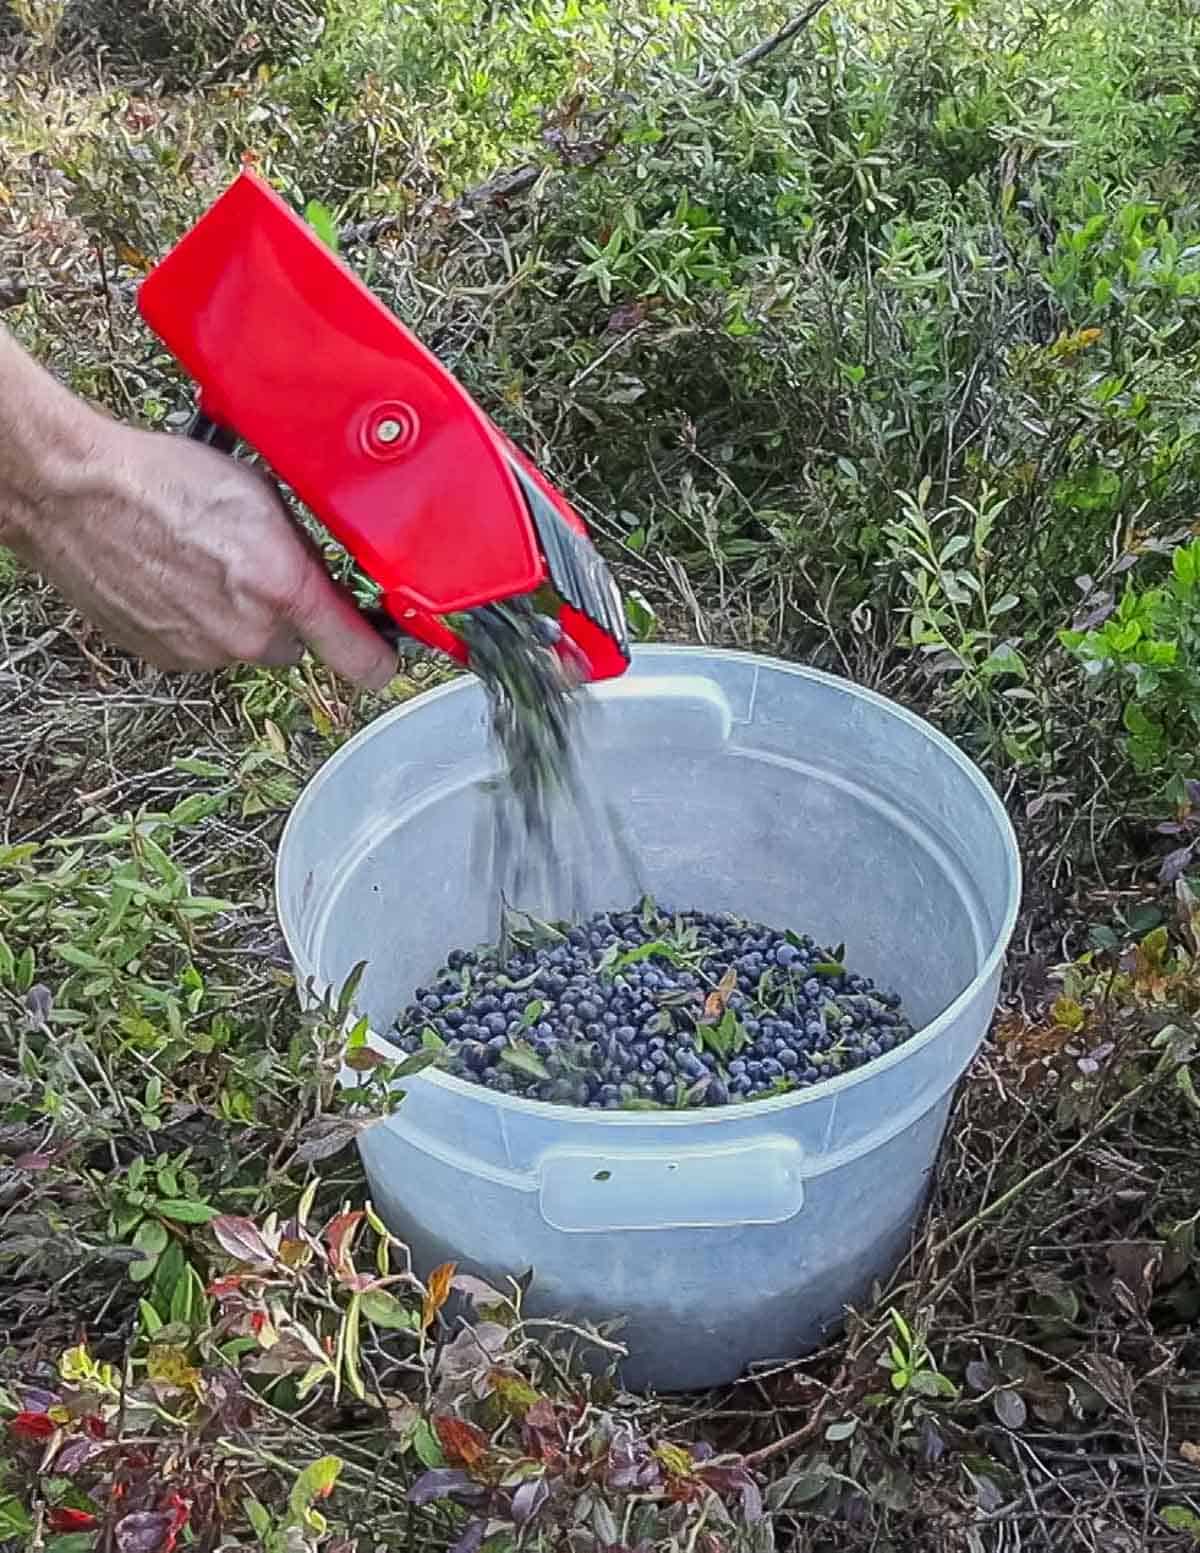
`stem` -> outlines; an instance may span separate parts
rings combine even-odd
[[[1169,1078],[1188,1068],[1186,1062],[1175,1062],[1157,1069],[1152,1075],[1111,1105],[1094,1125],[1061,1154],[1030,1172],[1018,1182],[954,1230],[933,1248],[932,1256],[936,1256],[953,1247],[982,1225],[1001,1213],[1032,1188],[1050,1177],[1061,1173],[1064,1166],[1093,1142],[1122,1114]]]

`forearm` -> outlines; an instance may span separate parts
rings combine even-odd
[[[4,329],[0,327],[0,544],[27,555],[36,536],[56,521],[56,510],[62,510],[88,477],[95,460],[95,452],[105,421],[30,358]]]

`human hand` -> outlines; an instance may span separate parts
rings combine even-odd
[[[49,417],[12,392],[13,360],[0,336],[0,535],[114,643],[166,670],[209,670],[241,661],[281,667],[299,662],[306,645],[347,680],[381,690],[396,672],[396,653],[360,616],[349,595],[332,581],[318,552],[262,476],[224,454],[185,439],[126,427],[92,411],[50,381],[24,356],[16,365],[35,372],[37,392],[48,397]],[[23,433],[28,416],[34,435]]]

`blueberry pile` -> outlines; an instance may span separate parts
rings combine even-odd
[[[594,916],[580,925],[509,922],[503,945],[474,952],[456,951],[396,1022],[396,1043],[409,1055],[435,1051],[442,1070],[497,1091],[556,1104],[602,1109],[683,1108],[740,1103],[811,1086],[876,1059],[914,1035],[897,996],[846,970],[839,951],[821,950],[809,939],[722,914],[665,912],[646,899],[636,910]]]

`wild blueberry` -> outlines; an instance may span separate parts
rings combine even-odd
[[[675,913],[644,921],[640,912],[596,916],[570,929],[567,943],[517,951],[503,964],[498,953],[455,950],[427,985],[418,987],[397,1024],[397,1044],[407,1055],[423,1050],[423,1031],[431,1026],[446,1043],[445,1068],[492,1089],[560,1103],[613,1107],[626,1102],[621,1091],[670,1099],[677,1085],[687,1086],[689,1104],[715,1104],[775,1090],[785,1074],[791,1086],[806,1087],[874,1060],[914,1035],[896,994],[853,972],[819,977],[807,974],[813,959],[834,959],[832,950],[718,913],[679,912],[700,955],[686,970],[664,958],[635,962],[614,976],[599,972],[599,958],[612,944],[633,945],[674,933]],[[705,996],[734,967],[736,985],[727,1002],[749,1044],[724,1067],[696,1025]],[[540,1083],[504,1067],[501,1056],[512,1040],[528,1041],[546,1064],[551,1080]],[[526,1028],[524,1010],[536,996],[545,1005],[537,1021]],[[672,999],[668,1016],[658,1009],[662,994],[683,992],[688,1002]],[[462,969],[474,966],[464,992]],[[786,973],[771,980],[769,968]],[[837,1059],[826,1056],[836,1043]]]

